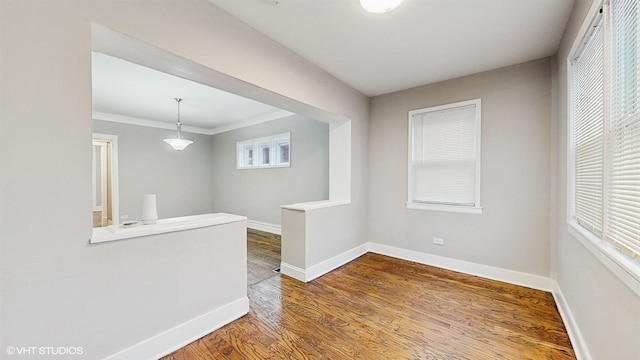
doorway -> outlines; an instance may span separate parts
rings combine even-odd
[[[276,234],[247,228],[247,284],[250,286],[262,281],[273,276],[279,275],[279,271],[281,259],[281,236]]]
[[[117,224],[118,213],[117,164],[117,136],[98,134],[94,133],[92,141],[92,201],[93,227],[102,227]]]

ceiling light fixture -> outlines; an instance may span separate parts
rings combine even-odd
[[[175,150],[180,151],[184,149],[189,145],[193,143],[193,141],[187,140],[182,138],[181,134],[181,130],[180,111],[180,103],[183,99],[179,98],[175,98],[178,104],[178,112],[177,133],[177,137],[175,138],[164,139],[164,141],[170,145]]]
[[[360,0],[361,6],[367,11],[373,13],[385,13],[390,11],[396,8],[402,4],[404,0]]]

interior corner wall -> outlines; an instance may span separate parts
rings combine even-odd
[[[329,124],[321,122],[298,115],[293,115],[281,119],[213,135],[212,142],[213,146],[212,151],[213,162],[211,187],[212,185],[215,212],[225,212],[247,216],[249,220],[263,222],[275,225],[281,225],[281,205],[313,201],[327,200],[329,196]],[[236,146],[237,142],[285,133],[290,131],[290,167],[272,168],[237,169]]]
[[[371,242],[514,271],[548,277],[549,269],[550,143],[551,136],[550,115],[551,68],[549,58],[535,61],[376,97],[372,99],[369,154],[370,168],[369,233]],[[477,98],[482,98],[481,151],[481,204],[484,210],[481,215],[416,210],[407,210],[408,111]],[[444,246],[433,245],[434,236],[445,240]]]
[[[576,327],[569,330],[574,332],[574,347],[579,346],[586,359],[640,359],[640,298],[624,284],[576,239],[568,232],[567,217],[567,175],[568,157],[567,150],[568,136],[567,132],[569,115],[568,103],[567,58],[581,26],[593,2],[592,0],[576,0],[575,4],[556,57],[558,90],[556,139],[557,143],[557,220],[555,252],[555,276],[559,292],[558,296],[564,303],[569,312],[569,324]]]
[[[208,135],[196,134],[183,131],[184,137],[195,142],[184,150],[177,152],[162,140],[175,136],[175,130],[170,130],[98,120],[93,119],[93,132],[118,136],[119,206],[119,214],[128,216],[129,220],[141,220],[143,194],[156,194],[158,214],[159,218],[167,218],[202,214],[214,212],[212,183],[213,163],[212,138]]]
[[[368,98],[204,0],[165,1],[3,0],[0,4],[0,78],[0,185],[0,268],[1,272],[0,305],[0,350],[10,346],[83,346],[85,358],[100,359],[177,326],[223,304],[229,287],[224,271],[202,271],[202,254],[177,238],[169,236],[154,244],[142,238],[93,246],[87,244],[92,232],[91,201],[91,23],[95,22],[171,53],[322,112],[337,114],[352,121],[351,154],[353,191],[348,211],[342,211],[335,217],[347,234],[324,245],[337,251],[366,242]],[[202,294],[202,277],[189,275],[218,272],[223,292]]]

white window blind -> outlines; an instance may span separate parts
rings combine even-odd
[[[573,79],[572,98],[573,102],[572,137],[574,161],[573,168],[573,220],[602,240],[602,248],[606,250],[609,242],[628,255],[640,262],[640,58],[638,53],[640,49],[639,0],[610,0],[595,18],[573,64],[572,71]]]
[[[480,99],[414,111],[410,112],[410,126],[409,203],[467,207],[479,207],[479,149]]]
[[[604,62],[602,17],[595,23],[593,32],[588,36],[587,41],[579,56],[574,61],[573,67],[574,139],[574,194],[575,218],[578,223],[599,236],[602,234],[603,209],[603,199],[604,133],[604,97],[603,76]]]
[[[640,31],[638,19],[639,15],[639,2],[635,0],[612,0],[611,5],[612,54],[612,75],[611,118],[607,140],[610,161],[608,181],[607,221],[606,238],[631,256],[640,258],[640,196],[640,65],[639,52]]]

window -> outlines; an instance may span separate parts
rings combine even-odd
[[[481,103],[480,99],[416,110],[409,112],[409,170],[408,199],[407,208],[418,209],[476,213],[481,213],[480,198],[480,137]]]
[[[237,169],[243,169],[273,167],[290,167],[290,133],[287,133],[278,135],[243,141],[237,143]]]
[[[257,152],[258,156],[256,165],[254,166],[269,166],[270,164],[270,141],[266,140],[265,141],[257,143]]]
[[[281,140],[276,143],[276,160],[277,164],[282,165],[290,164],[289,163],[289,140],[287,139],[285,140]]]
[[[589,39],[579,55],[574,61],[573,68],[574,76],[573,80],[574,92],[574,160],[575,219],[578,223],[598,235],[602,233],[603,170],[604,156],[604,94],[603,79],[604,57],[604,36],[601,15],[594,22]]]
[[[238,166],[241,166],[241,164],[248,167],[253,166],[253,145],[254,144],[251,143],[247,144],[243,144],[238,146]]]
[[[571,58],[571,92],[570,153],[572,163],[570,167],[570,223],[626,269],[630,263],[635,268],[640,262],[640,60],[638,56],[640,33],[638,18],[640,10],[637,0],[611,0],[609,5],[604,5],[592,21],[588,31]],[[640,266],[633,271],[640,276]],[[612,252],[613,247],[620,251]]]

